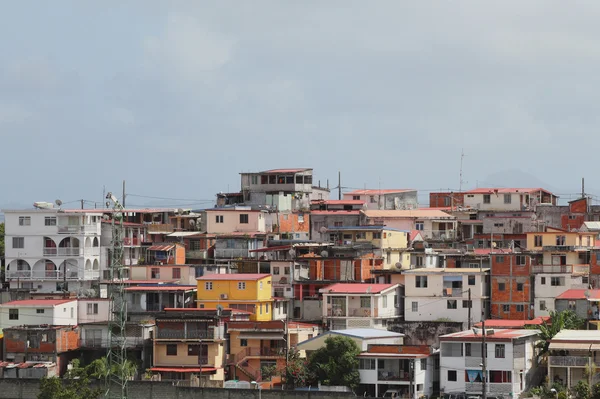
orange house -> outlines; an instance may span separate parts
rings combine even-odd
[[[186,253],[184,245],[179,243],[163,243],[148,247],[146,250],[146,255],[143,264],[156,264],[154,265],[171,264],[181,265],[185,264],[186,258]]]
[[[504,253],[490,255],[491,259],[491,301],[490,312],[493,319],[523,320],[532,318],[534,315],[530,305],[532,301],[531,273],[532,269],[532,263],[536,263],[536,258],[532,258],[531,254],[525,253]]]

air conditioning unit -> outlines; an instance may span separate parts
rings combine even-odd
[[[228,299],[228,295],[226,294],[220,294],[220,299]]]

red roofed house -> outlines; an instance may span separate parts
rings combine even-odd
[[[377,328],[386,329],[388,322],[401,318],[401,310],[398,284],[343,283],[336,283],[320,290],[323,296],[323,322],[329,329],[338,330],[357,328]]]
[[[418,200],[417,191],[413,189],[363,189],[361,190],[356,190],[343,194],[344,200],[359,200],[365,202],[367,209],[372,210],[389,210],[410,209],[414,209],[418,208]]]
[[[590,321],[597,325],[600,318],[599,310],[600,294],[600,289],[569,289],[556,297],[554,305],[556,311],[572,310],[580,317]]]
[[[167,308],[191,308],[195,307],[196,291],[198,287],[187,285],[178,285],[168,283],[164,284],[144,284],[125,288],[125,292],[128,304],[128,314],[132,321],[142,321],[152,317],[155,313],[160,312]]]

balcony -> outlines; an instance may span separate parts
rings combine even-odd
[[[146,225],[148,233],[170,233],[174,232],[174,226],[171,224],[149,224],[147,225]]]
[[[64,275],[62,271],[44,271],[46,270],[36,271],[25,270],[19,271],[10,271],[10,270],[6,272],[6,278],[15,280],[19,279],[26,280],[63,280],[65,279]],[[80,277],[78,271],[71,271],[67,273],[66,280],[78,280]]]
[[[210,340],[214,339],[214,330],[215,329],[211,328],[205,331],[201,330],[194,331],[186,330],[188,331],[180,330],[172,330],[158,329],[157,332],[156,339],[175,340],[184,340],[188,339],[192,340],[206,339]]]
[[[590,358],[582,356],[549,356],[549,366],[568,367],[586,367]]]
[[[379,381],[395,381],[410,382],[410,375],[408,371],[394,371],[382,370],[378,370],[377,376]]]
[[[425,239],[431,240],[448,241],[452,241],[456,239],[457,235],[457,230],[424,230],[422,232]]]
[[[373,313],[370,308],[349,308],[348,311],[348,315],[352,317],[373,317],[377,316],[377,308]]]
[[[58,225],[58,234],[74,234],[93,233],[100,234],[100,229],[99,224],[92,225]]]
[[[191,259],[207,259],[208,257],[208,251],[206,250],[191,250],[186,252],[186,258]]]
[[[234,363],[238,363],[245,359],[245,358],[252,357],[258,358],[263,357],[285,357],[286,348],[280,348],[262,347],[258,348],[254,347],[247,347],[241,351],[236,355],[234,359]]]
[[[346,310],[344,306],[344,308],[338,307],[330,309],[327,310],[327,316],[332,317],[346,317]]]
[[[126,246],[138,246],[140,245],[140,241],[137,237],[133,237],[133,238],[128,237],[123,239],[123,244]]]
[[[544,251],[567,252],[571,252],[575,250],[575,246],[563,245],[555,245],[553,246],[543,246],[542,249]]]
[[[443,288],[442,295],[442,296],[447,297],[462,297],[463,295],[463,289],[461,288]]]
[[[75,247],[65,247],[61,248],[51,247],[43,247],[43,255],[48,257],[57,256],[74,256],[78,257],[83,255],[83,248]],[[99,254],[99,248],[94,248],[98,250],[97,256]],[[88,248],[89,251],[93,248]]]
[[[249,257],[249,250],[247,249],[226,248],[223,248],[219,249],[215,249],[215,258],[245,258]]]
[[[534,274],[545,273],[572,273],[573,268],[572,265],[533,265],[532,267],[532,271]]]
[[[106,338],[97,338],[94,337],[90,338],[86,338],[80,339],[80,347],[85,348],[104,349],[110,346],[109,340]],[[125,347],[133,347],[140,346],[144,344],[146,340],[141,337],[125,337]],[[113,340],[113,345],[115,346],[119,343],[115,340]]]

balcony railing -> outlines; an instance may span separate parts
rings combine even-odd
[[[6,278],[9,279],[37,280],[61,280],[65,279],[64,275],[62,271],[46,271],[43,270],[39,271],[6,271]],[[80,277],[78,271],[68,271],[66,278],[68,280],[78,280]]]
[[[180,340],[188,339],[214,339],[214,329],[210,329],[205,331],[176,331],[170,330],[158,329],[156,339],[182,339]]]
[[[535,273],[572,273],[573,269],[572,265],[533,265],[532,268],[532,272]]]
[[[378,373],[378,380],[381,381],[410,381],[410,375],[408,371],[393,371],[379,370]]]
[[[334,307],[336,308],[328,309],[327,312],[327,316],[334,317],[346,317],[346,309],[341,307]]]
[[[542,247],[543,251],[549,251],[566,252],[570,252],[575,250],[575,246],[563,245],[556,245],[552,246],[544,246]]]
[[[349,308],[348,310],[348,314],[353,317],[372,317],[373,313],[370,308]]]
[[[447,297],[462,297],[463,295],[463,289],[461,288],[443,288],[442,292],[442,296]]]
[[[285,357],[286,348],[278,348],[262,347],[258,348],[254,347],[247,347],[241,351],[235,356],[234,361],[236,364],[248,357]]]
[[[111,345],[107,338],[84,338],[80,340],[80,346],[83,348],[107,348]],[[133,347],[143,345],[146,340],[141,337],[125,337],[125,347]],[[112,345],[117,346],[118,344],[117,339],[114,339]]]
[[[70,247],[66,248],[66,247],[61,248],[51,247],[44,247],[43,250],[43,255],[48,257],[55,256],[83,256],[83,248],[77,247]],[[99,255],[99,248],[98,253]]]
[[[138,246],[140,241],[139,240],[137,237],[132,238],[128,237],[123,239],[123,244],[126,246]]]
[[[421,232],[423,233],[425,239],[446,241],[447,240],[451,241],[456,239],[457,235],[456,230],[425,230]]]
[[[206,250],[192,250],[186,252],[186,258],[193,259],[207,259],[208,255],[208,251]]]
[[[93,233],[99,233],[99,226],[95,224],[93,225],[58,225],[58,234],[70,234]]]
[[[588,357],[578,356],[549,356],[549,362],[550,366],[558,366],[569,367],[573,366],[578,367],[584,367],[588,365],[589,359]]]
[[[223,248],[219,249],[215,249],[215,257],[218,258],[245,258],[249,257],[249,250],[247,249]]]
[[[174,230],[174,226],[170,224],[149,224],[147,225],[146,225],[148,233],[172,233]]]

